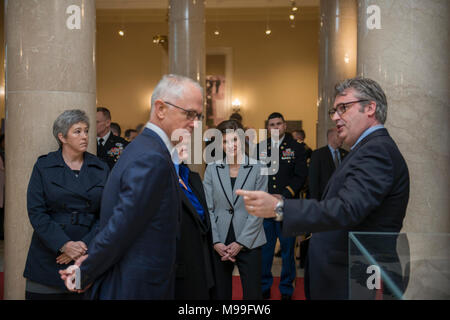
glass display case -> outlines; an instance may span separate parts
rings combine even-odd
[[[354,300],[407,300],[450,299],[450,234],[446,233],[387,233],[365,232],[349,232],[349,299]]]

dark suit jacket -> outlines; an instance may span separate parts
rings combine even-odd
[[[173,299],[174,291],[176,243],[181,207],[181,200],[177,176],[169,153],[166,146],[156,133],[147,128],[129,144],[114,167],[104,189],[100,221],[100,231],[94,239],[88,249],[89,256],[81,266],[82,288],[96,280],[90,293],[92,297],[103,299]]]
[[[308,260],[309,265],[306,274],[310,283],[310,294],[312,299],[348,299],[348,231],[400,232],[405,215],[409,196],[409,175],[406,163],[398,148],[385,128],[374,132],[362,140],[347,156],[334,173],[327,186],[321,201],[313,200],[285,200],[283,231],[284,236],[292,236],[303,233],[306,229],[313,232],[309,247]]]
[[[182,190],[180,191],[182,200],[182,212],[180,230],[180,237],[177,241],[176,269],[175,295],[175,299],[186,300],[200,299],[205,300],[211,299],[210,290],[214,285],[214,273],[212,261],[213,249],[210,218],[201,179],[198,173],[190,171],[189,176],[189,186],[198,199],[204,210],[204,220],[202,220],[189,199]]]
[[[328,146],[328,145],[313,151],[311,156],[311,160],[309,166],[309,186],[310,198],[320,200],[327,184],[332,175],[336,168],[333,159],[333,157]],[[339,148],[340,158],[341,156],[341,163],[345,157],[348,153],[346,150]]]
[[[24,277],[42,284],[59,287],[65,289],[64,283],[61,279],[58,270],[67,268],[67,265],[57,265],[56,259],[62,246],[69,241],[82,241],[88,246],[97,230],[100,209],[101,195],[109,173],[109,168],[93,154],[85,152],[84,161],[78,179],[65,163],[61,149],[38,158],[31,175],[27,193],[27,205],[29,218],[33,229],[33,233],[24,272]]]

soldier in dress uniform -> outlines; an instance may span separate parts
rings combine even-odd
[[[313,151],[305,142],[306,135],[304,130],[302,129],[299,129],[292,131],[292,137],[305,148],[305,155],[307,163],[308,165]]]
[[[128,144],[129,142],[122,138],[114,135],[111,130],[111,116],[110,112],[107,108],[101,107],[97,107],[97,116],[96,120],[97,128],[97,157],[108,164],[109,168],[112,169],[122,153],[124,149]]]
[[[279,130],[279,141],[272,141],[272,137],[267,140],[267,151],[261,147],[266,143],[261,143],[258,148],[258,155],[263,162],[265,158],[271,159],[271,151],[275,148],[279,148],[279,158],[267,165],[272,169],[278,160],[279,168],[277,172],[269,176],[268,189],[270,194],[278,194],[285,198],[296,198],[304,184],[307,177],[307,169],[305,157],[305,150],[302,145],[292,138],[290,134],[286,133],[286,123],[282,114],[278,113],[272,113],[268,118],[267,126],[269,131],[272,129]],[[282,270],[279,288],[283,299],[287,300],[291,299],[294,290],[293,285],[296,275],[294,252],[295,237],[283,237],[281,233],[281,224],[273,219],[264,219],[264,226],[267,242],[262,249],[262,282],[263,298],[267,299],[270,298],[270,291],[273,281],[271,270],[273,261],[275,247],[277,238],[280,240],[282,263]]]

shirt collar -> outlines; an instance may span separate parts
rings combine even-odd
[[[378,125],[376,125],[365,130],[361,136],[360,136],[356,142],[351,148],[352,151],[355,147],[356,147],[359,142],[372,133],[380,129],[383,129],[384,127],[384,125],[380,124]]]
[[[161,139],[163,141],[172,157],[173,161],[174,155],[174,150],[176,150],[173,145],[171,141],[169,139],[167,135],[161,128],[154,124],[148,121],[145,127],[155,132]],[[176,158],[177,159],[178,159],[177,155]]]
[[[101,138],[103,139],[103,145],[105,144],[109,137],[111,133],[111,131],[107,131],[109,132],[104,136],[103,137],[97,137],[97,144],[100,139]]]
[[[330,145],[328,143],[328,147],[332,154],[334,154],[334,151],[337,149],[335,149]]]
[[[274,140],[275,139],[271,139],[272,146],[278,145],[279,146],[281,145],[286,135],[285,133],[281,139],[280,137],[277,144]]]

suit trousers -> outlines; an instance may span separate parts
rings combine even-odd
[[[262,290],[265,292],[271,289],[273,282],[273,278],[271,270],[272,268],[275,247],[277,238],[280,240],[282,264],[282,268],[279,287],[280,293],[283,295],[287,295],[292,296],[294,290],[293,283],[296,277],[296,271],[294,254],[295,242],[295,237],[283,237],[281,231],[281,222],[278,222],[273,219],[264,219],[263,224],[267,242],[262,248]]]
[[[240,251],[236,257],[236,264],[239,270],[243,292],[243,300],[262,300],[261,279],[261,247],[252,249],[244,249]],[[214,250],[214,263],[216,274],[215,298],[221,300],[232,300],[232,275],[235,263],[228,261],[221,261],[220,255]]]

